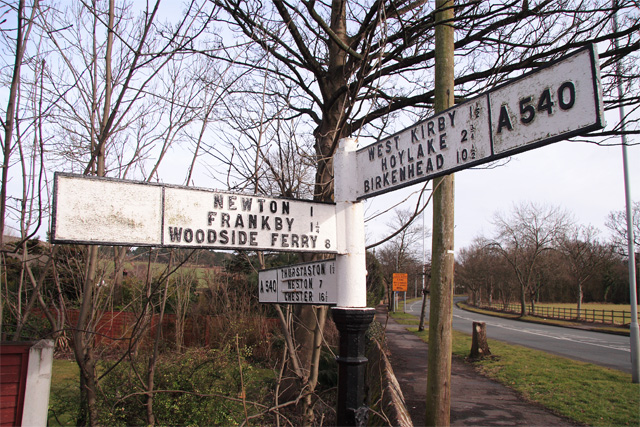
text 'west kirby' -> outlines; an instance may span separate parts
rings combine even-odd
[[[380,142],[367,148],[369,161],[379,162],[379,174],[366,178],[363,183],[363,190],[365,194],[374,191],[378,191],[390,186],[425,175],[431,174],[435,171],[443,169],[445,160],[442,151],[447,149],[447,129],[455,126],[455,109],[444,115],[418,125],[410,130],[409,134],[412,143],[408,146],[400,147],[400,134],[384,142]]]
[[[488,135],[487,105],[484,99],[476,99],[459,105],[427,120],[419,122],[388,138],[357,150],[359,180],[361,184],[359,197],[368,197],[438,176],[453,169],[463,168],[485,157],[490,154]]]

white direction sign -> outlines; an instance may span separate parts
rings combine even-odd
[[[51,235],[53,243],[66,243],[218,249],[233,249],[333,253],[337,253],[335,204],[237,194],[201,189],[56,173],[55,178]]]
[[[335,271],[335,259],[305,263],[259,271],[259,302],[264,303],[310,304],[317,305],[337,305],[337,281]]]
[[[358,175],[358,198],[363,199],[491,161],[604,127],[602,99],[597,51],[593,45],[562,58],[539,70],[526,74],[487,93],[455,106],[435,116],[417,123],[390,137],[358,150],[356,156]]]

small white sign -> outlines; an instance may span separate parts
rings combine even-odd
[[[53,243],[71,243],[112,245],[260,250],[330,253],[337,253],[335,204],[236,194],[208,190],[56,173],[51,234]]]
[[[390,137],[358,150],[356,156],[358,175],[358,198],[363,199],[492,161],[603,127],[604,123],[598,59],[595,46],[588,46],[545,67],[523,76],[478,97],[457,105],[435,116],[417,123]]]
[[[51,231],[51,238],[54,243],[76,243],[97,244],[102,243],[161,246],[162,241],[162,186],[149,185],[130,182],[88,178],[81,176],[55,173],[54,185],[53,208]]]
[[[337,281],[335,271],[335,260],[323,260],[259,271],[259,302],[264,303],[329,305],[335,305],[337,301]]]

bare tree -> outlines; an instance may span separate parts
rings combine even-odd
[[[466,287],[470,291],[472,304],[476,305],[485,298],[487,303],[491,304],[494,290],[498,281],[505,279],[500,276],[500,270],[499,265],[502,261],[501,257],[492,250],[484,238],[479,238],[474,241],[470,247],[460,249],[458,256],[455,272],[455,279],[456,283]]]
[[[176,60],[178,52],[195,38],[206,24],[206,6],[194,2],[186,6],[183,18],[172,25],[164,26],[158,22],[159,2],[150,5],[137,16],[128,3],[105,2],[75,3],[62,10],[40,16],[38,23],[51,49],[42,88],[50,100],[56,100],[51,123],[52,131],[64,136],[55,140],[50,151],[52,164],[65,170],[100,176],[142,176],[149,180],[157,176],[158,167],[182,130],[196,115],[189,104],[196,91],[180,90],[192,86],[182,77],[186,64]],[[96,357],[94,346],[95,327],[98,317],[98,302],[96,284],[110,279],[100,272],[97,247],[90,247],[82,286],[80,314],[74,330],[74,352],[81,371],[81,388],[85,411],[81,411],[78,424],[98,424]],[[123,262],[126,250],[116,249],[113,281],[118,289],[122,279]]]
[[[198,282],[196,270],[193,268],[183,267],[173,276],[173,282],[172,297],[168,303],[172,308],[176,318],[175,329],[175,343],[177,351],[182,351],[184,347],[184,338],[186,322],[192,298]]]
[[[597,240],[598,230],[591,226],[572,226],[559,242],[559,249],[565,257],[568,263],[569,270],[574,282],[576,293],[578,315],[582,307],[583,299],[583,285],[596,273],[598,268],[606,262],[609,257],[610,251],[610,247],[603,245]]]
[[[9,92],[6,107],[1,121],[3,129],[0,141],[2,149],[2,171],[0,181],[0,248],[4,249],[3,243],[7,213],[7,204],[9,176],[9,168],[14,161],[13,156],[16,151],[23,152],[19,143],[21,132],[16,133],[16,128],[21,122],[21,114],[19,100],[21,89],[22,69],[31,31],[33,27],[34,19],[38,8],[37,3],[30,8],[26,7],[26,1],[22,0],[15,4],[2,3],[3,15],[13,12],[16,16],[16,28],[2,31],[2,38],[9,51],[14,53],[11,57],[14,63],[10,65],[10,76]],[[23,166],[26,159],[21,159]]]
[[[492,224],[496,227],[496,236],[492,243],[491,247],[504,257],[515,273],[520,292],[521,316],[526,315],[526,298],[527,294],[535,293],[536,284],[535,270],[543,253],[553,249],[564,234],[571,223],[568,214],[556,207],[539,206],[531,203],[523,204],[514,207],[512,214],[508,216],[496,213]]]
[[[389,235],[393,237],[386,242],[376,253],[376,258],[380,261],[383,274],[387,283],[392,284],[392,274],[400,272],[409,274],[409,282],[416,284],[420,280],[420,289],[422,286],[422,278],[418,277],[423,273],[422,247],[423,237],[428,237],[430,234],[428,230],[424,230],[421,223],[413,222],[416,218],[415,212],[409,209],[397,209],[393,218],[387,225],[391,231]]]
[[[605,225],[611,231],[611,241],[617,253],[624,257],[628,256],[628,237],[626,211],[622,210],[620,211],[613,211],[609,213]],[[634,241],[635,249],[640,248],[640,202],[634,202],[632,208],[632,218]]]
[[[424,230],[421,224],[414,222],[415,217],[413,211],[405,209],[396,209],[394,218],[386,225],[393,231],[388,234],[395,234],[395,237],[388,241],[381,250],[392,254],[393,258],[393,267],[397,273],[404,269],[410,264],[414,263],[421,264],[421,245],[423,237],[430,237],[430,231]]]
[[[46,211],[46,174],[44,162],[44,146],[43,125],[48,104],[44,100],[40,86],[43,76],[44,65],[38,34],[33,28],[39,12],[39,2],[0,2],[0,10],[3,18],[0,30],[0,42],[7,54],[3,56],[0,78],[8,89],[7,103],[0,108],[0,120],[3,130],[0,139],[2,150],[2,172],[0,177],[0,291],[0,324],[5,334],[9,334],[2,322],[5,318],[16,319],[13,340],[21,339],[21,334],[33,307],[37,303],[49,321],[52,333],[56,334],[60,325],[46,306],[46,296],[43,290],[46,269],[39,268],[51,263],[51,248],[33,245],[29,242],[40,230]],[[7,274],[9,267],[15,260],[19,260],[20,269],[15,279]],[[7,233],[12,236],[7,245]],[[3,315],[7,309],[10,316]],[[38,252],[31,254],[32,248]]]

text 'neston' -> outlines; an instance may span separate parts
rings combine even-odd
[[[335,260],[327,260],[282,267],[275,269],[259,271],[259,302],[276,303],[335,304],[337,296],[337,285],[335,273]]]

